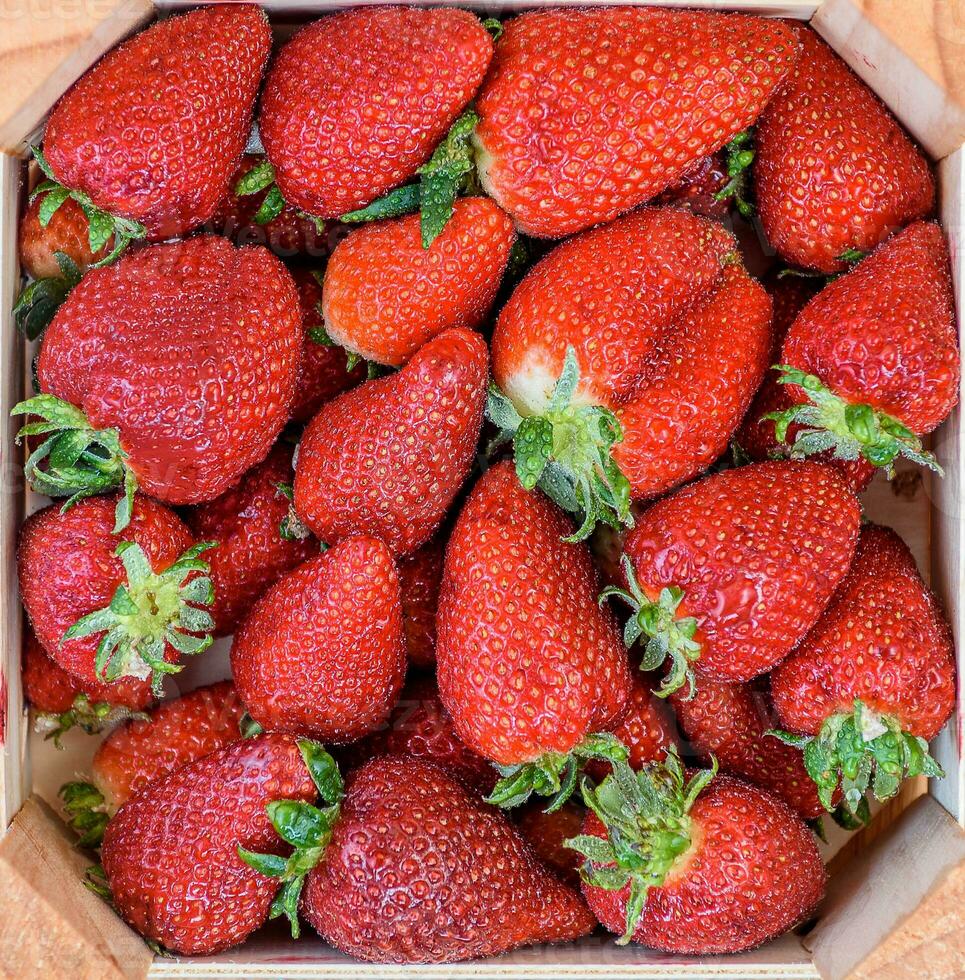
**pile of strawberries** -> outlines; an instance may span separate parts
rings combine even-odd
[[[747,950],[809,919],[823,896],[825,872],[810,822],[827,811],[854,827],[908,775],[942,775],[927,747],[954,709],[955,667],[948,624],[895,533],[863,522],[857,493],[900,456],[939,469],[922,442],[957,402],[959,359],[947,253],[929,163],[885,108],[808,26],[742,15],[628,7],[537,11],[498,23],[451,8],[369,7],[328,15],[303,27],[273,54],[269,22],[255,5],[212,6],[161,21],[105,56],[58,101],[35,156],[42,174],[22,223],[21,262],[32,278],[16,307],[19,323],[40,342],[33,396],[18,406],[33,489],[59,499],[25,521],[19,547],[20,590],[30,624],[22,680],[41,724],[58,738],[74,724],[105,735],[88,781],[63,787],[64,810],[85,846],[101,848],[91,882],[149,942],[177,954],[211,954],[242,942],[271,916],[306,922],[336,948],[372,962],[445,962],[492,955],[526,944],[575,940],[599,927],[661,951],[701,954]],[[222,636],[231,635],[231,680],[162,700],[164,681]],[[759,282],[746,269],[748,234],[752,215],[784,272]]]

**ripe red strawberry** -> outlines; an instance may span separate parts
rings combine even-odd
[[[277,876],[285,883],[275,905],[289,915],[297,935],[296,912],[301,892],[301,913],[331,946],[367,962],[404,963],[452,962],[494,955],[526,944],[575,940],[593,930],[593,919],[575,891],[556,878],[534,856],[505,816],[487,805],[441,769],[423,760],[389,756],[372,761],[350,776],[343,792],[334,763],[320,788],[328,806],[323,811],[276,803],[275,828],[297,849],[291,860],[246,852],[245,857],[255,867]]]
[[[262,595],[236,633],[231,650],[231,666],[238,692],[252,718],[265,729],[313,735],[326,742],[350,742],[372,732],[385,722],[399,695],[406,667],[398,579],[393,559],[381,540],[353,536],[283,576]]]
[[[780,22],[741,15],[635,7],[605,7],[595,9],[534,11],[510,20],[497,46],[492,68],[476,103],[481,120],[476,133],[480,177],[487,190],[526,234],[558,238],[606,221],[641,204],[678,181],[701,158],[716,151],[753,122],[795,61],[798,45],[791,31]]]
[[[789,422],[802,425],[791,451],[797,456],[831,449],[837,457],[853,461],[861,457],[876,466],[890,467],[898,454],[941,471],[932,455],[922,449],[920,436],[929,433],[945,419],[958,400],[960,362],[948,252],[942,229],[935,223],[917,222],[886,242],[845,275],[826,286],[795,319],[785,338],[781,359],[782,382],[791,385],[791,397],[798,405],[778,415],[776,435],[783,442]]]
[[[765,685],[722,682],[702,676],[695,695],[692,699],[675,692],[671,697],[676,716],[691,747],[705,762],[716,759],[722,771],[737,776],[778,796],[805,820],[817,818],[825,811],[813,783],[804,768],[799,752],[766,735],[775,722],[775,714]]]
[[[845,805],[855,812],[869,784],[878,800],[896,794],[902,775],[944,775],[928,752],[927,742],[938,734],[954,710],[956,692],[954,651],[950,628],[936,600],[923,583],[908,547],[889,529],[869,525],[863,528],[852,567],[825,613],[795,651],[771,676],[772,698],[782,725],[800,737],[784,733],[785,740],[804,748],[804,764],[817,785],[822,802],[829,808],[840,777]]]
[[[775,435],[775,419],[768,416],[772,413],[785,411],[794,404],[788,387],[779,384],[776,372],[768,372],[735,437],[736,444],[750,459],[760,461],[785,457],[801,427],[791,424],[786,435],[787,443],[779,442]],[[792,323],[820,288],[815,279],[797,276],[773,276],[763,282],[774,303],[772,363],[778,362],[785,337]],[[865,459],[846,460],[835,458],[833,453],[825,452],[815,456],[815,461],[823,462],[834,467],[853,491],[859,493],[867,487],[876,469]]]
[[[410,664],[417,668],[434,668],[436,657],[436,614],[443,570],[445,547],[441,537],[436,536],[414,553],[397,561],[407,657]]]
[[[801,56],[777,95],[768,104],[757,123],[754,177],[758,210],[767,239],[789,263],[829,273],[845,269],[850,253],[872,249],[896,228],[928,214],[934,205],[935,189],[928,161],[877,97],[808,26],[792,22],[787,25],[802,45]]]
[[[243,941],[267,919],[276,885],[272,879],[250,868],[238,854],[238,847],[268,851],[281,845],[266,812],[266,805],[285,796],[307,803],[315,801],[317,792],[297,741],[289,735],[266,734],[236,742],[187,765],[160,779],[124,805],[106,827],[102,852],[103,866],[112,901],[119,914],[145,938],[183,955],[204,955],[224,950]]]
[[[235,189],[239,182],[256,167],[265,163],[264,157],[246,153],[230,181],[227,194],[219,204],[209,223],[211,230],[228,237],[238,245],[258,244],[266,246],[277,255],[285,258],[303,255],[320,260],[327,260],[340,234],[339,226],[332,222],[323,222],[321,228],[311,219],[290,205],[285,205],[278,214],[263,223],[261,209],[268,191],[262,190],[249,194],[238,194]]]
[[[624,635],[628,645],[645,636],[644,670],[654,670],[668,658],[670,669],[662,690],[667,694],[688,682],[694,687],[694,672],[717,680],[746,681],[777,665],[816,622],[848,569],[859,531],[860,509],[857,501],[831,468],[809,463],[776,460],[713,474],[659,501],[646,511],[625,541],[624,571],[629,591],[606,589],[604,595],[617,595],[630,605],[632,613]]]
[[[456,201],[453,216],[428,250],[422,246],[419,214],[379,222],[354,230],[335,250],[325,272],[323,307],[326,330],[335,342],[376,363],[400,367],[421,347],[440,332],[455,327],[478,328],[494,301],[516,237],[511,219],[489,199],[475,196]]]
[[[579,888],[581,859],[579,854],[567,845],[567,841],[580,834],[586,810],[572,802],[567,802],[557,810],[548,813],[543,802],[531,802],[520,808],[516,820],[517,829],[541,861],[549,867],[570,887]]]
[[[557,805],[573,791],[578,764],[590,758],[625,757],[625,749],[611,736],[601,736],[617,723],[625,710],[630,689],[629,668],[612,613],[598,605],[599,580],[585,546],[563,540],[573,529],[567,517],[545,497],[524,491],[509,462],[492,467],[475,486],[460,515],[448,545],[437,619],[437,654],[439,691],[461,738],[473,750],[496,763],[503,778],[490,799],[508,807],[524,801],[532,792],[554,796]]]
[[[208,558],[215,597],[211,612],[214,618],[216,635],[229,635],[234,631],[259,597],[285,573],[318,554],[319,544],[309,536],[299,537],[284,527],[291,505],[282,487],[290,484],[293,477],[291,448],[279,443],[264,461],[246,473],[239,483],[214,500],[192,508],[185,518],[197,539],[217,542],[217,547]]]
[[[418,676],[407,682],[385,726],[342,752],[340,756],[354,768],[373,758],[383,755],[405,755],[430,761],[456,777],[467,786],[481,794],[491,792],[497,780],[496,770],[488,761],[466,747],[457,734],[452,721],[441,700],[434,679],[427,676]]]
[[[211,642],[212,618],[201,608],[214,600],[206,563],[197,557],[209,544],[194,545],[188,529],[172,511],[145,497],[138,495],[130,522],[121,540],[113,531],[115,499],[104,497],[84,499],[66,511],[52,505],[30,516],[20,530],[18,569],[21,598],[40,646],[55,662],[84,686],[132,678],[152,682],[157,694],[164,675],[178,672],[177,656],[201,653]],[[142,692],[129,683],[123,690],[139,701]]]
[[[299,446],[294,489],[296,513],[320,539],[330,544],[352,534],[370,534],[384,540],[395,555],[411,554],[433,535],[469,471],[481,428],[488,375],[488,354],[484,340],[471,330],[457,329],[442,333],[423,347],[399,373],[365,383],[323,406],[306,429]]]
[[[333,342],[325,328],[322,310],[322,287],[316,272],[300,267],[290,269],[298,291],[304,337],[299,363],[294,397],[290,412],[291,419],[302,423],[310,420],[325,403],[364,380],[367,373],[366,365],[360,361],[353,365],[347,351]]]
[[[808,828],[782,801],[764,791],[727,776],[714,777],[717,767],[688,776],[674,753],[664,765],[654,764],[635,774],[624,764],[599,787],[583,792],[590,809],[582,835],[569,842],[585,856],[583,893],[593,912],[609,931],[623,934],[617,943],[637,942],[665,952],[701,955],[736,952],[756,947],[806,919],[823,897],[826,875],[816,843]]]
[[[55,256],[55,252],[61,252],[69,258],[80,272],[84,272],[88,267],[108,254],[110,241],[97,251],[91,250],[88,238],[88,220],[80,207],[73,199],[67,199],[50,218],[46,226],[41,223],[40,215],[41,197],[36,195],[30,202],[19,227],[18,240],[18,254],[22,272],[35,279],[60,278],[63,273]]]
[[[265,248],[239,249],[213,235],[138,250],[109,267],[90,271],[62,305],[44,336],[37,371],[42,394],[18,405],[14,412],[41,416],[45,423],[25,427],[22,434],[46,436],[27,464],[27,475],[37,491],[55,496],[84,496],[125,484],[128,503],[135,485],[167,503],[192,503],[215,498],[265,455],[288,417],[302,338],[297,293],[284,267]]]
[[[267,77],[261,105],[260,132],[281,195],[286,202],[321,218],[333,218],[366,205],[411,177],[428,158],[482,81],[492,55],[492,40],[480,22],[467,11],[396,6],[349,10],[320,19],[299,31],[280,51]]]
[[[181,697],[161,702],[156,708],[114,729],[99,746],[91,764],[91,780],[66,783],[60,791],[71,827],[79,834],[81,846],[99,847],[108,818],[133,796],[140,794],[156,780],[239,739],[241,735],[239,723],[244,710],[230,682],[220,682],[194,691]]]
[[[152,699],[150,683],[134,678],[123,678],[111,684],[82,684],[51,659],[43,650],[30,628],[24,637],[21,679],[24,696],[36,712],[36,728],[59,745],[60,738],[75,725],[89,734],[95,734],[149,704]]]
[[[92,249],[95,236],[103,243],[114,231],[115,239],[148,234],[154,241],[183,234],[210,218],[227,190],[246,143],[261,76],[271,48],[271,33],[264,13],[255,5],[228,4],[209,7],[160,21],[113,50],[75,83],[55,106],[45,129],[44,150],[48,175],[57,181],[45,199],[47,206],[63,200],[69,187],[90,218]]]
[[[515,439],[517,467],[526,487],[538,484],[565,509],[584,514],[583,536],[596,521],[627,521],[629,500],[655,496],[703,471],[722,454],[765,373],[770,342],[771,303],[765,291],[747,275],[738,256],[736,240],[721,225],[677,209],[645,209],[560,245],[530,271],[501,311],[492,340],[493,376],[504,397],[495,392],[489,402],[489,416]]]

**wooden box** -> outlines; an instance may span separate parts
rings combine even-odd
[[[59,95],[106,50],[157,13],[150,0],[5,0],[0,12],[0,187],[0,312],[3,328],[0,362],[0,728],[3,739],[0,767],[0,841],[0,977],[87,978],[285,977],[290,978],[500,977],[717,978],[964,977],[965,965],[965,770],[962,763],[964,657],[959,655],[959,710],[932,748],[948,777],[930,786],[912,780],[860,835],[839,835],[830,842],[832,882],[817,924],[803,936],[789,935],[749,954],[706,958],[672,957],[639,948],[617,948],[610,939],[594,937],[572,946],[527,949],[485,962],[429,967],[369,966],[328,949],[311,931],[294,945],[280,929],[265,929],[242,947],[208,959],[158,958],[80,882],[86,859],[76,851],[53,809],[59,784],[87,768],[96,740],[77,734],[61,754],[30,732],[20,690],[21,615],[16,586],[15,547],[19,523],[40,501],[25,489],[9,411],[24,392],[30,355],[9,313],[19,287],[15,237],[28,179],[23,155]],[[936,161],[940,192],[940,216],[951,245],[958,310],[965,308],[965,0],[736,0],[732,3],[707,0],[687,6],[712,6],[808,20],[888,104]],[[869,515],[900,530],[949,611],[959,651],[965,641],[965,598],[962,594],[965,527],[965,421],[959,408],[934,437],[934,449],[947,474],[944,479],[904,479],[894,488],[879,478],[863,498]],[[271,0],[264,4],[283,25],[344,4],[322,0]],[[182,689],[215,679],[227,669],[223,650],[215,648],[183,674]],[[462,4],[491,16],[538,6],[563,6],[568,0],[523,0],[500,4],[478,0]]]

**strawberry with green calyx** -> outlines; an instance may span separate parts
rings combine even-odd
[[[769,461],[710,474],[651,505],[639,518],[624,542],[623,589],[607,589],[603,596],[617,596],[630,605],[632,613],[625,629],[625,640],[647,639],[643,669],[654,669],[668,659],[668,674],[659,693],[667,695],[689,682],[691,690],[702,674],[720,681],[747,681],[768,671],[785,658],[819,618],[847,572],[860,530],[860,508],[856,499],[832,468],[809,462]]]
[[[841,460],[861,460],[889,470],[899,455],[941,472],[933,456],[923,449],[921,438],[936,428],[948,415],[958,400],[960,362],[948,249],[942,229],[936,223],[919,221],[904,229],[818,293],[793,320],[785,339],[777,368],[794,404],[769,416],[775,421],[778,438],[783,438],[790,423],[800,426],[790,452],[797,456],[828,451]]]
[[[253,852],[239,845],[237,855],[250,867],[269,878],[276,879],[281,883],[270,909],[269,918],[273,919],[284,915],[290,922],[292,938],[298,938],[300,933],[298,913],[299,901],[306,876],[323,857],[339,815],[344,794],[344,783],[336,763],[318,742],[305,739],[298,741],[298,747],[312,780],[325,807],[321,808],[300,800],[284,799],[268,802],[266,809],[271,825],[280,838],[293,848],[289,857]]]
[[[635,942],[666,952],[700,955],[743,951],[782,934],[811,914],[823,895],[826,875],[816,842],[805,824],[777,797],[728,776],[717,776],[715,761],[708,770],[688,774],[674,751],[664,763],[650,764],[637,773],[620,763],[599,787],[583,781],[584,798],[591,811],[584,823],[583,833],[567,843],[586,858],[582,870],[584,897],[604,927],[620,935],[619,945]]]
[[[869,788],[879,800],[895,795],[904,776],[942,776],[941,769],[928,753],[928,742],[938,734],[954,710],[956,670],[950,628],[934,596],[925,587],[909,549],[893,531],[873,525],[864,526],[851,568],[822,617],[789,657],[771,673],[771,694],[782,730],[770,732],[789,744],[803,748],[805,766],[817,785],[821,801],[830,810],[839,780],[846,806],[854,813]]]
[[[81,272],[71,258],[65,253],[57,251],[54,256],[60,271],[59,275],[37,279],[29,283],[20,293],[13,308],[13,313],[16,326],[28,340],[37,340],[49,324],[70,291],[80,281]]]

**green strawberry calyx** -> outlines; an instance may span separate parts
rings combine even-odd
[[[42,420],[24,425],[17,434],[17,442],[36,436],[45,436],[31,452],[25,464],[25,475],[30,485],[36,492],[53,497],[67,497],[63,510],[85,498],[111,491],[123,485],[123,492],[118,500],[114,533],[122,531],[130,522],[137,483],[133,473],[126,464],[127,454],[121,445],[119,431],[115,428],[95,429],[80,409],[52,395],[42,393],[15,405],[10,414],[35,416]]]
[[[35,731],[39,734],[43,734],[46,740],[53,740],[56,747],[62,749],[61,738],[73,728],[77,727],[90,735],[98,734],[124,721],[135,719],[147,719],[146,714],[106,702],[94,702],[84,693],[76,695],[70,708],[62,712],[51,712],[39,711],[35,713]]]
[[[575,403],[574,398],[581,374],[574,347],[567,346],[562,371],[543,414],[522,416],[509,398],[494,385],[490,385],[486,409],[487,416],[500,430],[494,445],[512,441],[517,475],[524,488],[531,490],[537,486],[559,506],[580,521],[579,529],[565,540],[572,542],[585,540],[599,521],[616,528],[634,525],[630,509],[630,484],[611,455],[612,447],[623,440],[622,427],[614,414],[601,406]]]
[[[336,763],[320,744],[303,738],[298,744],[301,755],[325,806],[319,807],[297,800],[278,800],[267,804],[266,810],[272,826],[281,839],[294,849],[289,856],[253,852],[239,845],[237,849],[238,856],[249,866],[265,876],[278,879],[281,884],[270,909],[270,919],[285,915],[290,922],[292,938],[299,937],[298,904],[305,878],[323,856],[339,816],[344,785]]]
[[[102,250],[113,239],[113,247],[107,255],[92,264],[91,269],[108,265],[121,255],[132,241],[146,237],[148,231],[141,223],[131,219],[113,215],[94,205],[89,196],[83,192],[69,188],[61,184],[53,172],[40,147],[30,147],[34,157],[45,178],[31,193],[30,200],[42,196],[38,217],[42,227],[46,228],[53,216],[69,197],[78,204],[88,221],[88,242],[91,252],[95,254]]]
[[[134,542],[122,541],[115,552],[123,564],[127,581],[118,586],[108,606],[85,615],[66,631],[61,642],[103,633],[95,655],[95,672],[102,681],[111,682],[125,676],[152,679],[152,690],[159,696],[164,675],[178,673],[184,665],[167,662],[165,654],[168,644],[181,655],[197,655],[211,645],[214,620],[204,607],[214,602],[214,589],[208,574],[210,566],[198,556],[217,545],[213,542],[201,542],[190,547],[172,564],[162,572],[155,572],[142,548]]]
[[[699,660],[702,650],[700,643],[694,639],[699,623],[695,617],[678,617],[678,610],[684,598],[684,593],[679,587],[669,586],[662,589],[656,601],[652,601],[641,589],[629,556],[623,555],[620,563],[627,583],[627,590],[612,585],[602,591],[599,598],[601,604],[611,597],[620,599],[630,607],[631,615],[624,628],[624,643],[629,649],[643,636],[648,637],[639,669],[647,672],[659,669],[669,657],[671,666],[659,689],[653,693],[660,697],[666,697],[687,683],[689,687],[688,699],[693,698],[696,688],[692,664]]]
[[[501,777],[485,802],[505,808],[512,808],[525,802],[534,794],[551,798],[544,812],[551,813],[560,809],[576,789],[581,768],[587,762],[594,759],[612,763],[625,762],[629,751],[617,737],[609,733],[589,734],[568,753],[547,752],[534,761],[512,765],[494,765]]]
[[[661,886],[676,863],[690,849],[693,837],[690,811],[695,801],[717,773],[717,761],[711,757],[711,769],[697,771],[688,781],[684,766],[673,747],[664,762],[647,764],[637,773],[625,762],[614,763],[610,774],[597,787],[585,778],[581,787],[584,802],[606,827],[607,838],[580,834],[564,844],[584,856],[580,877],[590,886],[618,892],[629,887],[626,908],[625,932],[616,943],[626,945],[634,935],[651,888]]]
[[[287,204],[275,181],[275,170],[270,162],[265,158],[243,175],[235,184],[234,192],[238,197],[247,196],[268,190],[252,219],[257,224],[266,225],[279,216]],[[320,220],[308,215],[304,215],[316,221],[316,228]]]
[[[859,821],[863,821],[867,813],[866,793],[870,790],[878,801],[895,796],[903,778],[922,775],[941,778],[946,774],[929,752],[927,741],[903,730],[900,721],[893,715],[878,712],[855,698],[852,711],[835,713],[827,718],[816,737],[780,730],[771,730],[765,733],[802,750],[805,768],[817,787],[820,801],[829,812],[834,812],[833,796],[840,785],[842,792],[842,808]]]
[[[750,128],[736,134],[724,148],[728,181],[724,187],[714,195],[714,201],[722,201],[732,199],[739,214],[746,219],[752,218],[755,212],[754,207],[747,198],[747,188],[750,168],[755,158],[754,141],[754,130]]]
[[[875,467],[884,467],[890,479],[894,461],[899,455],[944,475],[933,454],[923,449],[921,439],[896,418],[867,404],[850,402],[835,394],[817,377],[789,365],[777,364],[772,368],[780,373],[779,383],[796,385],[804,391],[810,401],[761,417],[775,421],[775,436],[779,442],[786,442],[788,426],[793,423],[803,427],[790,448],[791,458],[799,458],[825,451],[832,451],[835,458],[846,460],[865,459]]]
[[[430,248],[453,214],[455,199],[460,192],[469,189],[474,167],[471,139],[480,116],[470,107],[459,116],[427,162],[418,169],[419,182],[396,188],[365,207],[343,214],[339,220],[352,224],[398,217],[420,211],[421,239],[424,250]]]
[[[21,291],[13,308],[14,319],[17,327],[28,340],[37,340],[43,333],[71,290],[80,280],[82,274],[74,261],[65,253],[58,251],[54,255],[60,270],[61,276],[46,277],[32,281]]]
[[[68,824],[78,837],[77,846],[88,848],[99,848],[102,842],[104,830],[110,817],[103,794],[90,782],[74,781],[63,784],[58,794],[62,799]]]

